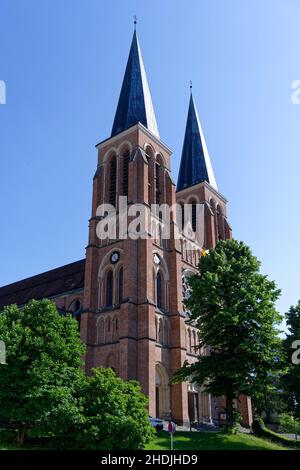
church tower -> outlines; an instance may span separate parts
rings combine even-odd
[[[202,247],[207,250],[214,247],[218,241],[232,238],[232,231],[227,219],[227,200],[218,190],[211,162],[193,96],[191,91],[179,173],[177,186],[176,199],[183,211],[187,204],[192,205],[192,230],[196,231],[198,223],[203,232]],[[187,384],[188,392],[188,415],[198,418],[202,416],[202,421],[214,421],[220,423],[225,410],[225,401],[223,397],[212,397],[203,391],[197,392],[193,383]],[[192,272],[196,272],[192,257],[188,248],[191,241],[188,233],[183,233],[181,250],[183,291],[183,296],[188,295],[188,277]],[[242,424],[249,426],[252,422],[252,410],[250,397],[241,394],[236,405],[242,416]],[[192,364],[195,360],[193,353],[193,335],[200,334],[193,329],[193,325],[188,322],[186,341],[186,359]],[[201,220],[196,219],[193,208],[199,205],[203,207]],[[209,346],[206,350],[199,352],[202,354],[209,354]],[[202,413],[198,412],[200,407]]]
[[[137,239],[121,238],[119,223],[115,239],[100,240],[97,236],[97,225],[101,219],[97,214],[97,208],[104,203],[115,205],[117,214],[122,216],[118,196],[128,197],[128,210],[139,203],[149,223],[144,229],[146,235],[150,234],[152,227],[149,205],[165,203],[170,205],[175,202],[175,188],[170,176],[170,149],[160,139],[136,30],[133,37],[116,113],[110,138],[98,144],[98,166],[94,177],[92,211],[89,227],[89,241],[86,252],[85,288],[84,305],[86,312],[81,321],[81,335],[87,346],[87,369],[97,366],[113,367],[118,375],[124,379],[136,379],[141,383],[142,389],[149,397],[149,413],[154,416],[159,415],[166,417],[171,415],[171,402],[168,367],[164,366],[168,346],[172,338],[170,308],[179,311],[173,300],[178,297],[176,287],[170,284],[169,249],[159,237],[144,236]],[[128,214],[128,224],[132,220]]]
[[[191,204],[192,208],[199,206],[203,208],[201,221],[196,220],[192,211],[192,233],[200,222],[204,236],[204,248],[209,249],[221,238],[229,238],[231,234],[226,215],[226,200],[218,191],[192,94],[190,101],[177,190],[170,174],[171,150],[160,138],[150,92],[136,31],[134,32],[121,91],[110,137],[96,145],[98,156],[98,163],[93,182],[92,212],[89,224],[89,239],[86,251],[84,297],[83,313],[81,317],[81,336],[87,347],[86,362],[87,374],[94,367],[112,367],[121,378],[138,380],[144,393],[149,397],[149,414],[154,417],[171,418],[178,423],[188,424],[190,420],[211,422],[214,412],[210,395],[192,383],[172,384],[171,380],[174,373],[185,361],[194,362],[198,355],[199,332],[190,322],[182,302],[188,291],[188,278],[191,273],[195,273],[203,245],[195,243],[191,234],[185,232],[178,223],[178,215],[176,211],[170,216],[170,237],[162,236],[165,222],[161,211],[156,208],[164,203],[168,206]],[[100,228],[111,226],[111,231],[107,237],[99,236]]]
[[[218,190],[210,158],[194,100],[193,96],[191,91],[190,97],[186,127],[179,172],[176,197],[179,204],[182,205],[187,203],[194,204],[204,204],[204,247],[208,249],[214,247],[218,240],[232,238],[231,229],[228,223],[227,218],[226,199]]]

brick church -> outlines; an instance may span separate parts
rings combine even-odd
[[[48,298],[54,301],[60,313],[71,312],[77,318],[82,340],[86,345],[86,372],[97,366],[112,367],[121,378],[139,380],[144,393],[149,396],[149,414],[154,417],[171,418],[180,423],[186,423],[190,420],[209,423],[220,420],[224,411],[222,399],[215,398],[193,383],[171,384],[172,374],[186,361],[195,362],[198,352],[199,331],[189,321],[189,316],[184,307],[183,300],[188,294],[188,277],[197,271],[196,266],[203,251],[214,247],[217,240],[231,238],[231,229],[227,219],[227,200],[218,190],[192,93],[191,92],[177,187],[171,177],[171,150],[160,138],[156,119],[137,35],[135,30],[129,55],[111,134],[108,138],[96,145],[98,160],[93,182],[92,206],[86,255],[84,259],[0,288],[0,308],[13,303],[22,306],[32,299]],[[96,208],[105,203],[113,205],[118,213],[120,196],[127,197],[129,208],[138,203],[149,216],[150,223],[146,228],[147,236],[136,239],[120,237],[117,229],[114,238],[98,239],[97,226],[101,219]],[[201,229],[203,234],[203,244],[196,249],[192,237],[182,229],[179,238],[174,235],[178,225],[176,217],[171,220],[169,240],[161,236],[161,214],[151,212],[151,205],[164,204],[190,204],[192,208],[192,231],[196,230],[196,220],[193,208],[202,205]],[[245,425],[251,423],[251,406],[249,397],[241,397],[239,404]],[[209,354],[209,348],[203,348],[201,354]]]

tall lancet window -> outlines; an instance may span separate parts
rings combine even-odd
[[[114,206],[115,206],[116,202],[116,190],[117,176],[116,171],[117,169],[116,156],[114,156],[111,158],[110,165],[110,184],[109,199],[109,203]]]
[[[224,233],[224,224],[223,215],[221,209],[219,205],[217,205],[216,212],[217,231],[218,236],[218,240],[221,240],[225,238]]]
[[[185,203],[180,204],[181,220],[181,231],[184,232],[185,215],[185,211],[184,204]]]
[[[218,234],[217,222],[216,209],[216,205],[213,199],[210,199],[210,206],[214,216],[213,221],[214,225],[213,229],[214,228],[215,233],[216,241],[219,239]]]
[[[110,269],[110,271],[108,271],[106,281],[106,305],[107,307],[111,307],[113,304],[113,292],[114,288],[113,283],[113,273]]]
[[[161,273],[159,272],[157,273],[156,284],[156,303],[158,308],[161,309],[162,307],[162,280]]]
[[[157,161],[155,164],[155,202],[156,204],[160,204],[160,165]]]
[[[197,205],[195,201],[193,201],[192,204],[192,228],[193,232],[196,232],[197,226]]]
[[[119,303],[122,303],[124,294],[123,295],[123,291],[124,287],[123,288],[124,282],[124,278],[123,267],[121,267],[119,271],[119,276],[118,283],[119,281],[118,290]]]
[[[123,196],[128,196],[128,188],[129,170],[129,158],[130,154],[128,149],[124,154],[123,159]]]
[[[154,186],[154,173],[153,175],[154,169],[154,153],[151,147],[149,146],[148,145],[145,151],[148,164],[148,201],[149,205],[154,203],[153,197],[153,193],[155,189]]]

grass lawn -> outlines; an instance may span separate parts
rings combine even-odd
[[[287,450],[287,449],[271,442],[248,434],[241,434],[233,435],[221,433],[203,432],[184,432],[180,431],[175,433],[174,438],[174,450]],[[147,445],[146,450],[166,450],[170,449],[170,440],[169,435],[166,431],[162,431],[152,442]]]
[[[0,428],[0,451],[3,450],[40,450],[47,449],[50,447],[46,445],[41,445],[34,443],[26,443],[24,447],[21,448],[17,445],[16,440],[16,436],[14,432],[13,431],[1,430]]]
[[[8,444],[0,442],[0,451],[3,450],[18,450],[18,449],[17,445],[12,444]]]
[[[288,449],[263,439],[247,434],[242,434],[232,435],[221,433],[199,432],[184,432],[180,431],[175,433],[174,438],[174,450],[286,450]],[[166,431],[162,431],[154,440],[147,445],[145,450],[170,450],[170,440],[169,435]],[[7,433],[0,432],[0,450],[21,450],[13,441],[12,436]],[[53,449],[53,446],[33,443],[28,442],[22,449],[23,450],[32,450]]]

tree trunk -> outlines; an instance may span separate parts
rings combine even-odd
[[[226,396],[226,426],[228,430],[231,430],[233,427],[233,420],[234,422],[233,415],[234,411],[233,404],[233,398],[230,396]]]
[[[22,423],[21,421],[18,426],[17,439],[17,443],[20,447],[24,446],[25,441],[26,437],[27,429],[27,423]]]

